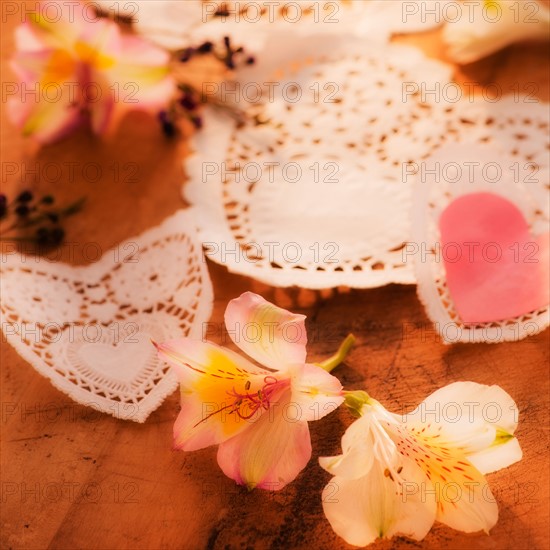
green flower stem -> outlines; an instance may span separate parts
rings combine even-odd
[[[331,357],[317,364],[319,366],[328,372],[330,372],[341,363],[342,363],[355,343],[356,340],[353,334],[349,334],[342,343],[339,348],[337,352]]]
[[[352,391],[344,391],[345,399],[345,404],[352,413],[359,418],[362,414],[362,410],[363,406],[369,403],[371,399],[367,392],[360,390],[356,390]]]

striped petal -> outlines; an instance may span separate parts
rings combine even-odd
[[[160,358],[172,365],[176,370],[180,379],[181,397],[181,411],[174,427],[174,444],[176,448],[188,451],[199,449],[222,442],[251,426],[268,408],[269,403],[258,398],[258,392],[266,388],[266,376],[269,375],[268,382],[277,381],[268,372],[254,366],[250,362],[231,351],[211,343],[199,342],[184,338],[180,340],[166,342],[156,345]]]
[[[486,480],[480,472],[465,460],[460,462],[464,469],[458,477],[453,469],[451,477],[436,474],[433,481],[438,499],[437,514],[436,519],[454,529],[469,533],[483,531],[488,534],[490,530],[496,523],[498,519],[498,506]],[[448,468],[455,468],[452,463],[448,464]]]
[[[490,386],[469,382],[456,382],[438,390],[425,399],[413,412],[405,415],[403,419],[408,430],[425,438],[433,438],[433,444],[451,449],[458,449],[467,456],[487,449],[497,441],[497,434],[506,434],[510,436],[516,431],[518,420],[518,408],[514,401],[503,389],[496,385]]]
[[[429,496],[435,498],[437,505],[437,520],[459,530],[466,532],[489,531],[495,524],[498,518],[498,506],[483,475],[472,464],[461,449],[454,448],[421,430],[410,430],[404,426],[383,421],[382,425],[391,436],[400,454],[406,459],[411,461],[424,472],[433,489]]]

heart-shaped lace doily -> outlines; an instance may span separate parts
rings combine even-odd
[[[190,181],[184,188],[185,195],[198,209],[199,230],[209,257],[228,266],[231,271],[254,277],[275,286],[299,285],[310,289],[338,286],[371,287],[392,283],[414,283],[413,265],[402,262],[402,246],[409,238],[409,219],[412,183],[403,182],[404,162],[424,159],[437,147],[446,128],[445,104],[427,102],[418,94],[405,95],[405,82],[412,86],[421,81],[429,90],[450,78],[450,68],[427,58],[415,49],[396,45],[360,47],[354,40],[347,46],[343,41],[337,52],[310,59],[311,45],[285,55],[275,50],[276,63],[263,58],[253,77],[244,74],[240,82],[244,100],[238,104],[263,124],[251,122],[240,128],[218,114],[207,115],[204,132],[198,134],[193,146],[196,154],[185,162]],[[276,83],[271,96],[264,94],[262,103],[254,104],[250,94],[243,94],[247,83]],[[287,39],[284,48],[291,50],[292,39]]]
[[[75,267],[37,257],[7,254],[0,266],[2,329],[7,340],[38,372],[50,379],[55,386],[76,401],[117,417],[142,422],[178,384],[175,374],[157,358],[151,339],[159,341],[184,336],[201,337],[202,322],[208,321],[212,306],[212,288],[200,244],[197,240],[191,211],[180,211],[157,227],[123,243],[104,254],[98,262],[82,267]]]
[[[550,225],[548,134],[547,104],[528,103],[526,98],[515,98],[511,96],[496,103],[478,101],[468,106],[461,105],[450,120],[446,145],[419,167],[416,176],[413,212],[412,240],[403,250],[408,262],[415,264],[419,295],[443,340],[448,343],[513,341],[539,332],[548,326],[550,317],[548,303],[539,303],[533,310],[509,319],[496,319],[485,322],[463,322],[458,312],[462,304],[465,317],[473,315],[472,308],[464,303],[470,296],[457,266],[448,267],[454,280],[454,298],[447,282],[445,266],[461,260],[462,255],[469,253],[473,261],[485,261],[478,268],[468,267],[476,277],[490,277],[495,285],[510,286],[514,280],[527,285],[548,285],[547,279],[541,283],[540,275],[548,266],[547,234]],[[477,212],[475,221],[465,207],[461,228],[446,227],[445,236],[441,234],[441,215],[449,212],[456,198],[489,193],[508,201],[518,210],[517,215],[505,208],[510,225],[517,216],[524,218],[510,244],[507,236],[495,233],[502,220],[494,219],[485,223],[479,217],[501,216],[504,209],[480,204],[470,205],[470,209]],[[513,298],[518,312],[524,304],[545,301],[543,289],[533,289],[534,295]],[[503,311],[502,304],[478,304],[477,315],[488,316],[491,310]],[[476,224],[481,228],[478,235],[468,234],[468,244],[456,243],[466,233],[462,230]],[[505,264],[502,271],[486,264],[499,261]],[[528,265],[521,264],[533,262],[541,264],[535,271]],[[459,122],[468,126],[468,132],[460,131]],[[478,280],[477,285],[489,284],[487,280]],[[526,223],[526,231],[521,231],[522,223]],[[525,289],[519,287],[516,292],[523,293]]]

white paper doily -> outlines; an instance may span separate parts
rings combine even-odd
[[[443,24],[443,8],[451,0],[426,0],[416,3],[405,0],[301,0],[297,1],[241,0],[137,0],[130,2],[107,0],[99,0],[98,4],[108,13],[117,13],[133,19],[136,31],[159,45],[172,49],[188,47],[201,40],[218,40],[227,35],[254,53],[261,52],[269,35],[273,32],[283,32],[307,36],[313,34],[352,35],[368,37],[369,41],[388,41],[393,33],[411,33],[426,30]]]
[[[549,162],[549,133],[548,104],[529,102],[531,98],[510,96],[494,103],[479,100],[473,103],[464,102],[454,107],[450,113],[446,144],[420,167],[415,179],[411,246],[406,254],[409,262],[415,265],[419,296],[442,338],[445,343],[468,342],[490,342],[513,341],[538,333],[549,325],[550,315],[548,306],[519,317],[497,322],[474,324],[464,324],[456,312],[445,279],[445,268],[440,254],[429,253],[440,243],[438,224],[440,215],[453,199],[464,194],[485,191],[494,193],[513,202],[523,214],[534,237],[548,232],[550,227]]]
[[[75,267],[37,257],[8,254],[0,264],[2,329],[7,340],[24,359],[62,391],[78,402],[119,418],[143,422],[177,386],[177,377],[158,358],[150,338],[158,341],[185,336],[200,337],[203,322],[208,321],[212,307],[212,288],[200,244],[197,240],[191,211],[180,211],[166,220],[159,226],[121,244],[104,254],[98,262],[82,267]]]
[[[287,37],[282,48],[260,61],[259,66],[240,75],[240,106],[267,123],[236,129],[231,119],[207,112],[204,131],[197,134],[194,144],[195,154],[185,162],[190,181],[184,185],[184,194],[198,209],[199,230],[209,257],[228,266],[231,271],[253,277],[276,286],[297,285],[308,288],[324,288],[336,286],[371,287],[392,283],[414,283],[413,265],[403,263],[401,249],[409,237],[409,214],[412,183],[403,183],[403,162],[425,159],[439,144],[446,124],[445,104],[424,102],[420,94],[404,95],[404,83],[422,83],[430,89],[451,77],[449,67],[428,59],[415,49],[396,45],[378,47],[340,39],[336,52],[311,57],[318,41],[296,50],[296,42]],[[261,83],[272,83],[273,94],[263,91],[263,107],[252,95]]]

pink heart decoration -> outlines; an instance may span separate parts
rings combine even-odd
[[[549,235],[533,236],[522,212],[510,201],[496,194],[484,192],[463,195],[455,199],[442,213],[439,220],[441,244],[441,256],[445,266],[447,284],[457,312],[464,323],[483,323],[501,321],[536,311],[549,303]]]

